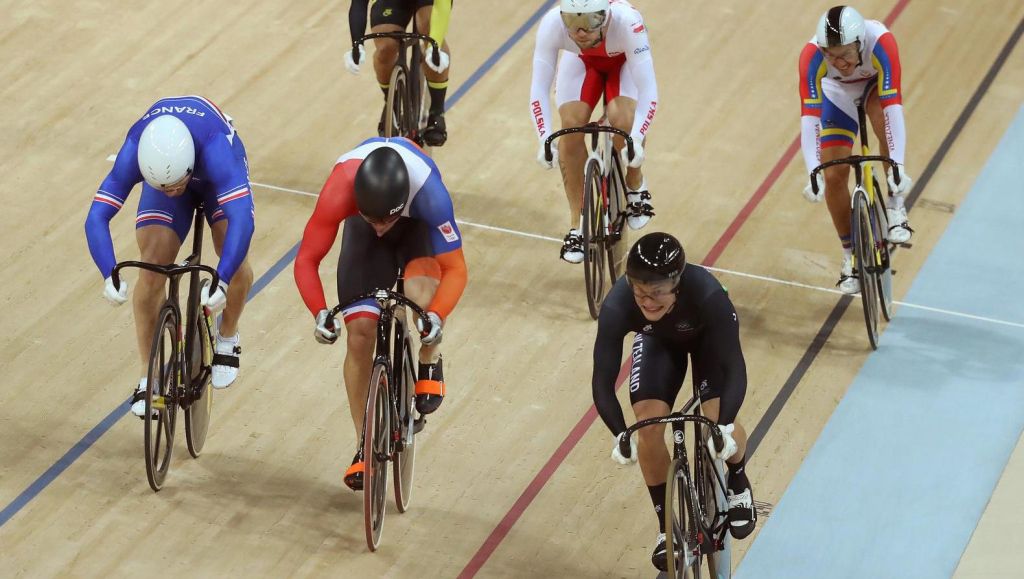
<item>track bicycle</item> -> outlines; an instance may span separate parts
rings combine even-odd
[[[811,172],[810,179],[813,192],[818,193],[817,175],[826,168],[842,164],[850,165],[853,169],[856,184],[851,197],[851,228],[853,244],[853,265],[860,281],[865,323],[870,344],[873,350],[877,349],[879,341],[879,311],[886,321],[890,321],[894,313],[893,306],[891,256],[894,245],[887,241],[889,226],[884,197],[872,169],[871,162],[878,162],[891,166],[894,181],[899,184],[901,180],[897,163],[887,156],[870,155],[865,107],[869,93],[876,85],[869,82],[861,98],[856,101],[860,126],[861,154],[822,163]]]
[[[166,275],[170,281],[167,297],[159,311],[148,364],[145,398],[144,439],[147,479],[154,492],[162,488],[171,460],[178,409],[184,410],[187,449],[193,458],[199,458],[207,436],[212,405],[211,383],[212,367],[215,360],[212,336],[213,321],[210,309],[200,305],[200,274],[205,273],[212,277],[212,287],[217,287],[219,279],[215,268],[201,264],[203,236],[203,205],[195,210],[192,254],[179,264],[160,265],[137,261],[120,262],[114,268],[111,275],[114,288],[120,288],[120,271],[125,268],[138,268]],[[179,285],[181,277],[187,273],[189,277],[184,320],[179,303]]]
[[[375,299],[382,310],[377,322],[375,355],[370,379],[362,432],[360,438],[360,451],[365,464],[363,477],[364,519],[367,545],[370,551],[375,551],[380,543],[386,509],[387,463],[392,462],[396,506],[399,512],[405,512],[408,508],[411,498],[416,448],[415,436],[425,425],[426,419],[415,414],[415,388],[416,380],[413,350],[404,307],[410,308],[421,321],[426,332],[430,331],[430,322],[425,311],[403,295],[403,280],[400,273],[395,291],[380,289],[365,293],[333,308],[326,319],[331,320],[341,311],[362,300]]]
[[[440,65],[439,45],[430,37],[422,34],[399,31],[367,34],[353,43],[353,55],[357,65],[363,50],[363,42],[377,38],[388,38],[398,41],[400,45],[399,56],[392,70],[384,108],[381,119],[382,129],[380,136],[387,138],[404,137],[413,141],[421,147],[426,147],[422,134],[427,124],[429,109],[429,101],[426,78],[423,73],[422,66],[423,51],[421,43],[428,42],[432,45],[434,64]]]
[[[633,141],[628,133],[607,124],[604,115],[601,120],[578,127],[565,128],[551,134],[545,140],[545,157],[549,162],[554,158],[551,149],[553,140],[567,134],[582,133],[591,135],[587,145],[588,155],[584,168],[582,223],[582,232],[584,251],[584,273],[588,307],[592,318],[597,319],[604,299],[619,276],[619,243],[624,235],[624,228],[628,214],[627,207],[625,173],[612,138],[617,135],[624,138],[629,157],[634,155]]]
[[[667,577],[701,579],[701,567],[705,560],[710,579],[727,579],[731,577],[731,536],[729,528],[726,470],[723,461],[712,458],[708,445],[709,436],[717,450],[723,449],[724,441],[716,423],[701,415],[700,398],[695,395],[681,410],[666,416],[643,420],[627,428],[620,440],[620,452],[627,457],[631,454],[630,438],[635,431],[654,424],[671,424],[673,437],[673,457],[668,470],[665,503],[665,527],[667,560],[668,566]],[[688,437],[692,446],[693,458],[692,470],[688,459],[687,446]],[[692,423],[692,429],[687,429],[687,423]]]

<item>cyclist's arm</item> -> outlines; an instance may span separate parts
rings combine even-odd
[[[560,36],[563,32],[560,17],[557,11],[547,14],[543,17],[538,28],[533,61],[530,101],[530,108],[538,138],[543,140],[552,130],[550,103],[550,92],[555,76],[560,44]]]
[[[634,140],[642,139],[646,136],[655,115],[658,97],[657,85],[648,34],[642,20],[637,11],[636,16],[637,20],[626,27],[620,27],[621,34],[625,35],[624,43],[625,47],[626,63],[637,87],[638,92],[637,103],[633,125],[630,134]]]
[[[902,105],[901,70],[898,48],[894,37],[891,32],[885,32],[878,40],[872,52],[872,64],[878,72],[878,92],[885,121],[890,157],[898,163],[904,163],[906,142],[906,134],[904,114]]]
[[[443,44],[448,30],[452,5],[452,0],[434,0],[431,12],[430,28],[429,35],[437,44],[440,49]]]
[[[821,53],[816,44],[808,43],[804,47],[799,60],[799,67],[800,85],[799,92],[801,100],[801,147],[808,174],[820,163],[820,150],[821,114],[823,98],[821,80],[827,72],[827,66]]]
[[[744,399],[747,386],[747,379],[745,363],[740,344],[738,318],[734,307],[724,289],[713,292],[704,302],[701,309],[706,334],[702,346],[712,353],[714,363],[718,364],[723,381],[720,387],[720,407],[718,423],[723,425],[734,423]]]
[[[598,321],[598,329],[593,354],[592,394],[595,406],[606,427],[616,436],[627,428],[623,412],[615,393],[615,383],[622,361],[623,339],[629,331],[626,319],[626,312],[610,301],[606,301],[601,310]]]
[[[113,167],[104,180],[95,195],[85,222],[85,231],[90,253],[97,267],[104,278],[109,276],[116,262],[109,224],[114,215],[120,210],[134,186],[143,179],[137,163],[137,143],[129,134],[118,153]]]
[[[427,309],[435,312],[445,320],[457,304],[467,284],[468,272],[462,249],[461,233],[456,222],[451,197],[438,172],[436,166],[431,163],[431,172],[416,196],[410,209],[410,216],[423,220],[430,227],[430,239],[435,258],[441,270],[441,277],[439,285]]]
[[[368,12],[369,0],[352,0],[348,14],[348,18],[351,37],[353,43],[357,42],[365,33],[368,17]]]
[[[228,222],[217,271],[219,278],[229,284],[246,257],[254,230],[254,205],[244,159],[238,158],[233,149],[232,136],[216,133],[204,143],[201,155],[205,173],[217,195],[217,209],[223,212]]]
[[[332,247],[341,224],[345,218],[355,213],[355,205],[352,189],[352,179],[344,164],[338,163],[335,167],[321,191],[314,211],[306,225],[294,266],[294,278],[301,297],[309,310],[314,316],[327,307],[326,300],[318,269],[320,263]]]

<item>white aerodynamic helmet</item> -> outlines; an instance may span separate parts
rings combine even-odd
[[[840,5],[832,8],[822,15],[817,26],[816,41],[819,47],[833,47],[851,44],[858,41],[863,43],[865,31],[865,21],[861,14],[853,7]]]
[[[596,30],[600,28],[607,22],[609,11],[609,0],[560,0],[560,8],[562,19],[568,29],[573,30],[582,28],[586,30]]]
[[[137,157],[139,168],[146,183],[159,190],[168,185],[177,183],[193,172],[195,157],[194,143],[190,131],[182,121],[173,115],[165,114],[155,118],[145,127],[139,140]]]

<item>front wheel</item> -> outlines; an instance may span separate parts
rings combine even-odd
[[[875,193],[874,198],[874,223],[877,231],[876,238],[880,253],[881,271],[877,278],[881,312],[886,321],[891,321],[894,313],[893,304],[892,276],[890,247],[887,241],[887,234],[889,230],[889,224],[883,195],[878,186],[877,180],[874,180]]]
[[[370,551],[375,551],[380,543],[386,508],[387,466],[390,451],[389,438],[391,434],[389,396],[388,368],[386,363],[380,362],[374,365],[369,386],[363,430],[364,484],[364,519],[367,545]]]
[[[695,508],[686,470],[687,465],[679,459],[674,459],[669,466],[666,489],[665,510],[665,523],[667,566],[667,577],[672,578],[699,578],[701,565],[699,532],[695,523]]]
[[[383,118],[383,137],[387,138],[398,137],[408,137],[412,128],[409,121],[412,112],[408,110],[406,93],[408,80],[405,68],[399,64],[392,69]]]
[[[589,311],[593,319],[597,319],[606,293],[605,282],[605,272],[608,265],[605,247],[607,240],[605,223],[607,223],[607,209],[603,201],[603,179],[599,162],[591,157],[586,163],[584,175],[584,191],[582,225],[585,281]]]
[[[147,478],[152,489],[157,492],[161,489],[168,471],[172,453],[177,407],[177,395],[178,357],[177,347],[178,321],[175,310],[169,306],[165,306],[160,312],[152,344],[147,375],[147,384],[144,423],[144,435]]]
[[[875,251],[875,240],[867,197],[863,190],[858,190],[854,193],[852,217],[853,224],[854,252],[858,271],[865,323],[870,344],[873,350],[877,349],[879,340],[878,326],[879,314],[878,279],[879,275]]]

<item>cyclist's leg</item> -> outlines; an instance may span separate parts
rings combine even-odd
[[[140,261],[162,265],[173,263],[191,224],[191,203],[187,201],[187,193],[181,197],[171,198],[144,183],[136,220],[136,236],[140,251]],[[140,379],[133,399],[132,412],[140,417],[144,416],[146,379],[152,341],[159,309],[166,296],[167,280],[166,276],[139,269],[139,276],[133,296],[133,306],[137,338],[141,363]]]
[[[638,90],[627,66],[623,65],[610,72],[606,81],[605,93],[608,104],[608,120],[612,126],[628,133],[632,132],[636,113]],[[626,171],[627,201],[630,212],[628,223],[631,229],[639,229],[645,226],[654,215],[650,192],[641,168],[628,167],[624,162],[623,167]],[[621,151],[625,140],[617,137],[615,141],[616,149]],[[646,138],[639,145],[646,147]]]
[[[376,0],[370,4],[370,33],[397,32],[405,31],[413,16],[406,0]],[[400,43],[396,40],[384,38],[378,38],[373,40],[375,45],[374,60],[374,70],[379,84],[386,96],[391,73],[399,56]]]
[[[732,416],[722,417],[720,413],[722,397],[728,397],[727,406],[738,410],[745,396],[745,390],[723,392],[724,377],[717,356],[713,353],[704,349],[700,349],[692,354],[693,364],[693,379],[698,385],[698,392],[701,399],[701,409],[704,416],[719,424],[733,424],[734,429],[731,435],[737,446],[735,454],[727,459],[726,464],[729,472],[727,481],[730,512],[730,530],[734,538],[743,539],[752,532],[756,524],[756,513],[753,508],[752,487],[745,470],[746,460],[747,433],[738,417]]]
[[[665,343],[650,335],[638,334],[634,338],[632,349],[632,363],[630,385],[630,399],[637,421],[668,415],[685,378],[687,364],[685,353],[671,351]],[[664,571],[667,566],[664,538],[665,528],[664,511],[668,469],[671,459],[664,435],[666,425],[658,424],[638,430],[638,460],[658,521],[659,534],[652,556],[652,564]]]
[[[823,78],[822,132],[820,138],[820,160],[824,162],[849,157],[852,153],[858,125],[854,99],[859,97],[859,85],[845,85]],[[837,165],[824,170],[826,203],[843,250],[843,262],[838,285],[845,294],[859,292],[859,282],[852,270],[851,202],[849,179],[851,169],[849,165]]]
[[[885,202],[889,231],[885,236],[891,241],[897,243],[904,243],[910,240],[913,230],[909,225],[904,196],[889,191],[889,197]],[[883,156],[890,156],[890,151],[884,115],[879,96],[876,91],[872,91],[868,99],[866,111],[878,142],[879,154]],[[887,182],[883,176],[878,176],[881,182]],[[883,170],[888,174],[889,169],[886,165]],[[880,190],[875,194],[881,194]]]
[[[430,236],[430,228],[425,222],[416,220],[405,230],[399,252],[401,262],[405,263],[405,294],[423,309],[427,310],[440,284],[441,272],[440,265],[434,257]],[[416,406],[421,414],[429,414],[437,410],[444,398],[446,389],[443,373],[443,361],[440,348],[441,339],[431,345],[421,344],[418,356],[418,367],[416,389]],[[444,322],[446,330],[450,319]]]
[[[390,232],[379,238],[371,226],[357,214],[345,220],[337,271],[337,285],[339,301],[343,304],[358,295],[375,289],[392,287],[397,277],[397,261],[394,250],[385,242]],[[347,346],[343,368],[343,374],[352,417],[357,437],[362,427],[368,384],[372,367],[376,333],[376,324],[380,311],[375,300],[364,300],[341,311],[347,334]]]
[[[223,312],[219,327],[220,335],[226,337],[235,336],[238,332],[238,324],[254,279],[254,274],[247,257],[246,257],[236,271],[228,286],[227,303]],[[222,212],[218,216],[215,210],[207,209],[207,217],[211,230],[216,254],[221,257],[227,231],[230,224]]]
[[[587,123],[600,98],[603,87],[600,74],[587,68],[578,55],[563,52],[559,59],[555,89],[556,97],[562,128],[580,127]],[[583,170],[587,152],[583,134],[565,135],[558,139],[559,166],[570,213],[570,232],[566,235],[561,251],[561,258],[571,263],[581,263],[584,257],[580,230],[581,214],[583,203]]]
[[[444,117],[446,92],[448,87],[449,72],[447,68],[439,74],[428,66],[423,66],[422,69],[426,78],[430,97],[430,103],[427,127],[424,132],[424,138],[430,146],[442,146],[447,139],[446,124]],[[431,14],[433,7],[433,0],[417,0],[417,8],[415,20],[417,33],[427,35],[430,31]],[[440,49],[450,56],[451,52],[446,38]]]

